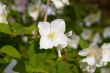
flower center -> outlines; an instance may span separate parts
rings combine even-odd
[[[51,32],[48,34],[48,38],[51,40],[57,39],[56,38],[56,33],[55,32]]]
[[[92,50],[89,55],[92,56],[94,56],[94,58],[97,54],[98,53],[94,50]]]

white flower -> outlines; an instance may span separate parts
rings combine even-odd
[[[18,62],[14,59],[13,59],[8,66],[4,69],[4,73],[20,73],[18,72],[13,71],[13,69],[17,63]]]
[[[101,46],[102,54],[102,62],[105,66],[109,61],[110,63],[110,43],[105,43]]]
[[[93,32],[91,31],[93,30],[86,29],[85,28],[81,34],[81,37],[85,40],[89,40],[91,37]]]
[[[97,45],[93,43],[91,44],[90,44],[89,48],[83,50],[78,53],[80,54],[78,55],[85,56],[87,57],[83,59],[82,62],[87,62],[89,64],[87,65],[94,66],[92,65],[100,66],[101,62],[100,64],[101,56],[101,51]]]
[[[76,48],[74,49],[78,48],[78,44],[80,39],[81,38],[74,33],[73,31],[73,34],[71,30],[70,32],[69,32],[66,34],[68,38],[68,46],[72,48]]]
[[[61,19],[57,19],[51,22],[52,23],[46,22],[39,22],[38,26],[40,35],[41,35],[40,44],[40,49],[43,49],[41,48],[46,49],[47,49],[55,47],[61,46],[61,48],[63,48],[67,46],[67,38],[65,34],[64,35],[65,29],[65,22]]]
[[[71,4],[69,2],[69,0],[51,0],[57,9],[61,9],[62,8],[66,5],[67,5]]]
[[[4,23],[8,24],[7,19],[6,21],[7,14],[6,5],[5,5],[1,3],[0,4],[0,23]]]
[[[48,6],[48,9],[47,14],[50,15],[55,15],[55,8],[52,6]],[[48,5],[42,4],[41,4],[40,9],[41,7],[41,10],[43,13],[44,16],[47,6]]]
[[[93,66],[88,65],[86,62],[80,62],[80,67],[83,71],[87,71],[89,73],[94,73],[96,69],[96,66],[95,65]]]
[[[94,71],[90,73],[93,73],[95,70],[95,67],[101,67],[102,66],[101,57],[101,51],[98,46],[94,43],[93,43],[91,44],[90,44],[89,48],[85,49],[81,51],[79,51],[79,55],[83,56],[87,56],[85,58],[81,60],[81,63],[87,63],[87,65],[85,69],[86,70],[90,71]],[[94,68],[94,69],[92,68],[93,66]],[[91,69],[92,69],[93,70],[91,70]]]
[[[40,0],[38,3],[32,4],[28,7],[28,12],[31,17],[35,20],[37,20],[40,12],[40,3],[41,5]]]
[[[108,28],[105,28],[103,33],[103,37],[106,38],[110,37],[110,27],[106,27]]]
[[[40,15],[44,15],[47,7],[47,5],[42,3],[41,2],[40,0],[36,2],[34,3],[36,4],[30,4],[28,8],[28,12],[31,17],[35,20],[37,20],[39,15],[42,14]],[[55,8],[51,7],[53,6],[48,6],[48,9],[47,14],[50,15],[55,15]],[[41,13],[40,14],[40,12],[41,12]]]
[[[91,25],[100,21],[101,14],[100,10],[96,15],[95,13],[88,15],[88,16],[84,18],[84,23],[85,21],[86,26],[91,26]]]
[[[93,38],[93,42],[97,43],[97,44],[102,42],[102,39],[99,33],[96,33]]]

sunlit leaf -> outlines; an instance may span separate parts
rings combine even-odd
[[[0,51],[12,57],[19,58],[20,60],[21,56],[20,54],[17,50],[17,49],[12,46],[8,45],[4,46],[3,46]]]
[[[6,33],[7,34],[11,34],[11,29],[9,25],[10,24],[1,24],[0,22],[0,32]]]

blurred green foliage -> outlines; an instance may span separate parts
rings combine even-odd
[[[14,70],[19,72],[22,73],[83,73],[79,66],[79,62],[81,59],[81,58],[78,54],[78,52],[79,50],[87,48],[91,42],[80,39],[80,42],[77,50],[68,47],[64,49],[63,49],[61,58],[58,58],[57,53],[58,52],[54,49],[56,48],[46,50],[42,49],[39,49],[39,37],[38,33],[37,35],[33,40],[32,36],[32,32],[33,30],[37,30],[38,31],[37,23],[40,21],[43,21],[44,16],[39,16],[38,20],[34,22],[28,15],[27,12],[23,13],[11,10],[8,16],[8,18],[14,17],[16,23],[2,24],[0,24],[0,73],[2,73],[2,72],[7,65],[8,65],[12,58],[18,59],[17,60],[18,62]],[[104,29],[104,27],[108,24],[103,24],[106,23],[103,19],[99,24],[97,24],[90,27],[82,26],[81,27],[77,21],[83,21],[83,18],[89,14],[92,13],[99,11],[99,9],[97,5],[87,4],[79,4],[77,3],[73,0],[71,0],[70,5],[65,7],[63,13],[64,14],[57,14],[54,16],[50,16],[48,17],[48,21],[52,21],[53,19],[60,18],[64,19],[66,23],[67,28],[66,31],[67,32],[71,30],[73,31],[80,36],[80,34],[84,28],[87,28],[93,30],[94,32],[98,32],[102,33]],[[2,2],[6,4],[7,6],[10,6],[10,4],[13,4],[13,0],[0,0]],[[27,43],[24,43],[21,38],[23,36],[28,36],[29,39]],[[23,14],[27,16],[25,17],[27,22],[23,22],[22,18]],[[100,70],[98,69],[97,68],[96,73],[100,73]],[[44,0],[42,0],[43,3],[47,2]],[[32,2],[32,0],[27,1],[30,2]],[[104,40],[105,42],[107,41],[105,40]],[[9,8],[11,7],[7,7]]]

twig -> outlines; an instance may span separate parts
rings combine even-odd
[[[47,20],[48,14],[48,12],[49,0],[47,0],[46,11],[45,10],[44,22],[48,21]]]

